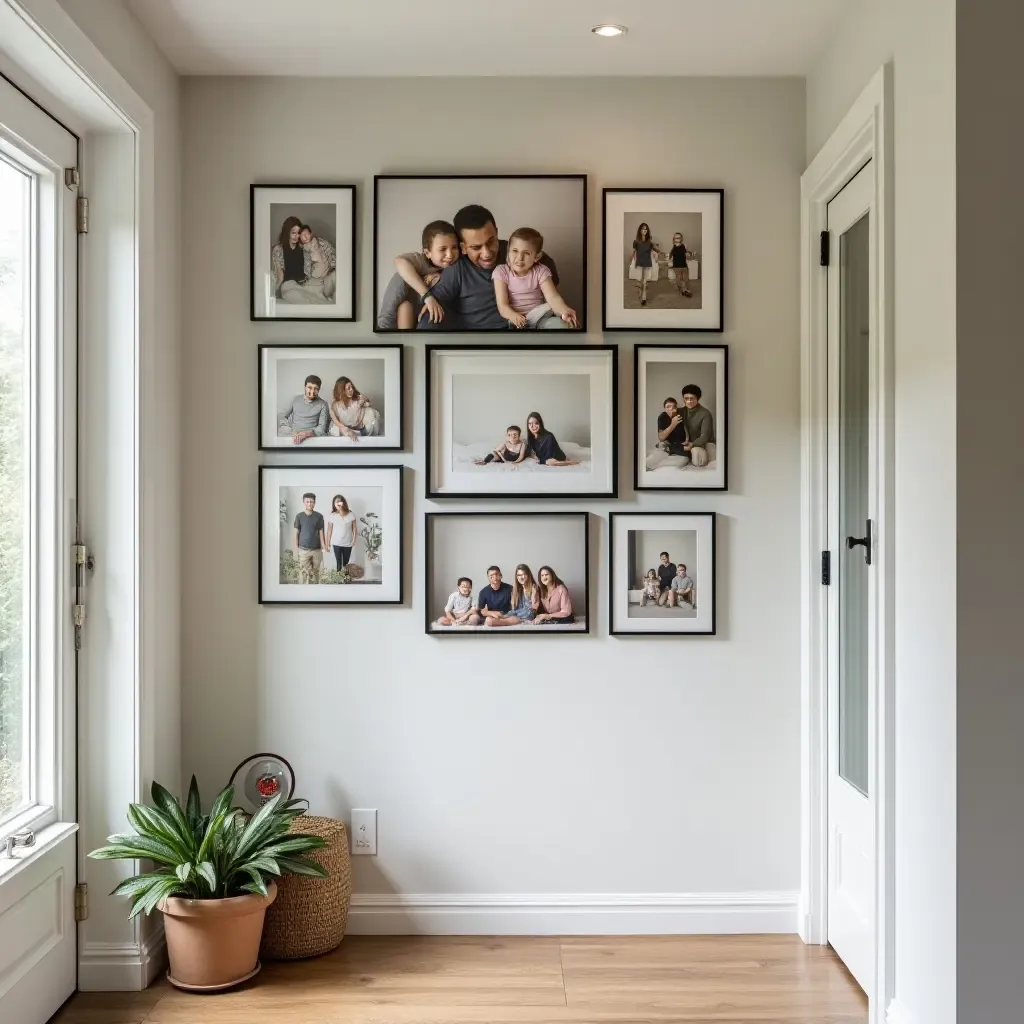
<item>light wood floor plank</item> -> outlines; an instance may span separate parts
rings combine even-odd
[[[865,998],[832,952],[786,936],[689,936],[685,937],[537,938],[349,937],[336,952],[312,961],[267,964],[254,984],[217,996],[191,996],[162,982],[143,994],[78,995],[54,1020],[54,1024],[392,1024],[865,1024]]]

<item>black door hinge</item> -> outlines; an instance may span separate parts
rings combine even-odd
[[[823,586],[831,586],[831,554],[829,550],[825,550],[821,552],[821,582]]]
[[[820,265],[827,268],[830,264],[830,235],[827,230],[820,233]]]

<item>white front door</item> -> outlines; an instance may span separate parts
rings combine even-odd
[[[876,741],[874,722],[877,689],[876,628],[878,574],[871,564],[878,520],[876,478],[879,405],[877,394],[878,367],[872,330],[875,288],[873,201],[875,168],[869,162],[828,205],[828,379],[829,383],[828,500],[828,529],[832,576],[829,592],[828,641],[828,940],[864,990],[872,993],[875,974],[875,795],[871,790]]]
[[[75,646],[71,609],[75,601],[72,547],[75,538],[76,426],[76,194],[64,172],[77,164],[77,139],[20,92],[0,79],[0,1021],[43,1024],[76,988],[75,887],[76,883]]]

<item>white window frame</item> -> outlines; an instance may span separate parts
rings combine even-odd
[[[81,990],[142,990],[161,972],[164,962],[162,926],[155,918],[128,920],[124,901],[109,897],[112,883],[134,872],[132,863],[87,861],[85,854],[125,827],[126,804],[146,800],[157,753],[156,691],[157,609],[175,604],[178,594],[159,587],[152,569],[157,551],[153,505],[163,498],[158,473],[153,440],[158,424],[143,422],[139,410],[155,405],[155,115],[56,0],[0,0],[0,71],[74,129],[82,140],[82,180],[90,205],[90,229],[80,251],[79,515],[86,540],[97,553],[97,571],[86,594],[86,630],[79,662],[78,745],[78,880],[89,885],[89,918],[79,925],[78,983]],[[176,723],[161,723],[161,750],[172,749],[180,738],[167,733]],[[115,428],[108,425],[103,403],[116,400],[121,411]],[[130,529],[135,543],[122,543]]]
[[[67,131],[46,119],[5,81],[5,89],[11,90],[14,107],[0,131],[0,153],[33,176],[29,306],[28,315],[30,339],[27,353],[25,403],[26,455],[24,488],[28,507],[24,569],[24,621],[28,639],[23,669],[28,680],[26,714],[31,742],[28,770],[30,804],[0,824],[0,839],[27,827],[37,834],[58,822],[75,822],[75,774],[63,771],[75,758],[75,678],[73,629],[65,612],[74,603],[68,568],[74,534],[75,454],[75,382],[77,271],[74,195],[64,185],[64,166],[54,163],[47,153],[63,149],[75,158]]]
[[[882,397],[878,443],[878,534],[874,550],[878,575],[876,757],[869,769],[869,790],[875,798],[876,964],[874,989],[869,994],[869,1024],[882,1024],[893,998],[895,983],[895,844],[894,555],[892,542],[894,445],[893,373],[894,331],[892,64],[886,64],[878,71],[801,178],[801,448],[802,565],[801,570],[801,879],[800,936],[808,944],[827,944],[828,896],[828,601],[821,579],[821,551],[829,549],[827,523],[828,453],[827,449],[828,395],[827,276],[819,265],[821,232],[827,229],[827,205],[870,160],[875,168],[874,218],[877,241],[877,320],[873,325],[879,358],[879,393]]]

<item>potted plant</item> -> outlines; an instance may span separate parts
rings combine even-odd
[[[109,836],[107,845],[88,854],[93,859],[150,860],[156,868],[126,879],[111,893],[134,898],[129,918],[158,909],[163,913],[170,967],[169,980],[181,988],[213,991],[238,984],[255,974],[265,912],[277,895],[273,877],[291,873],[326,878],[325,869],[301,855],[326,845],[320,837],[288,831],[293,821],[303,813],[304,800],[281,801],[280,793],[266,803],[250,818],[232,804],[235,789],[229,785],[217,797],[208,814],[203,814],[197,782],[193,775],[185,807],[165,788],[154,781],[151,792],[153,805],[129,804],[128,819],[136,833]]]

